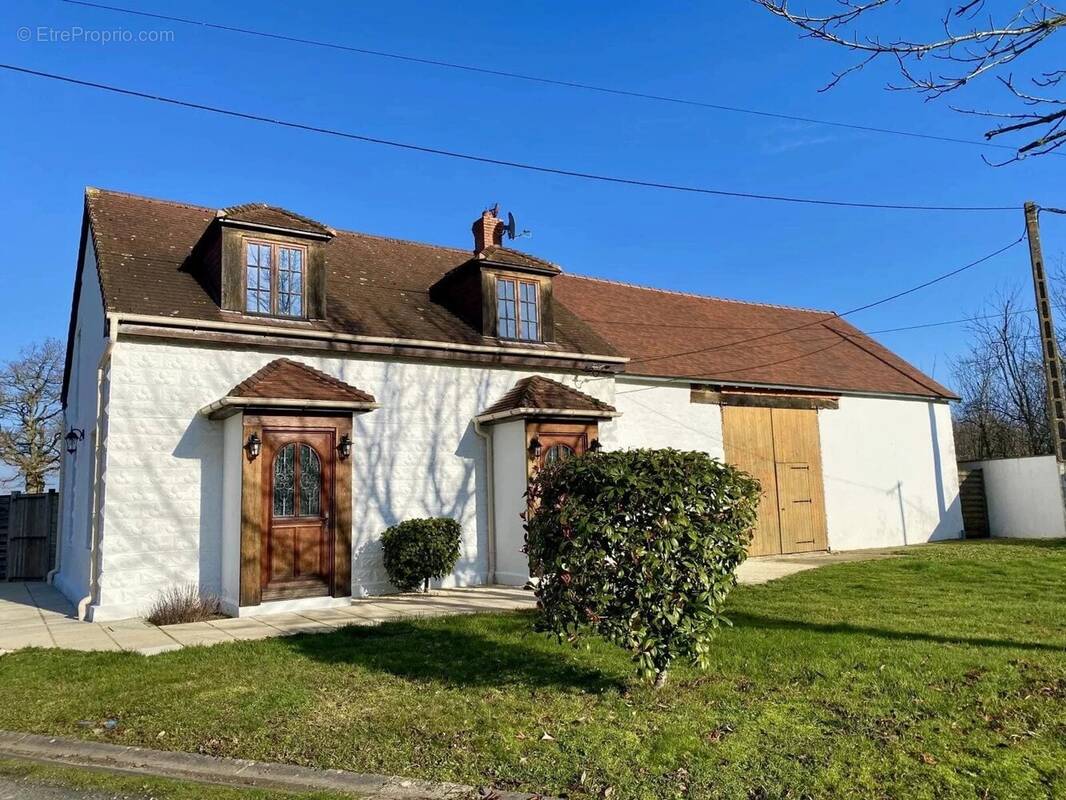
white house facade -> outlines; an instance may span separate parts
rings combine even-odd
[[[141,616],[164,588],[187,583],[218,596],[232,615],[331,605],[392,590],[381,564],[380,533],[406,518],[447,516],[463,529],[462,556],[442,586],[527,582],[523,545],[524,486],[544,460],[601,448],[669,447],[703,451],[756,473],[765,489],[752,555],[890,546],[960,537],[962,524],[947,390],[834,315],[666,292],[565,274],[556,266],[502,246],[503,225],[490,210],[474,223],[474,251],[430,246],[340,231],[284,210],[260,204],[217,210],[89,189],[68,342],[65,423],[75,445],[63,461],[59,562],[52,580],[89,620]]]

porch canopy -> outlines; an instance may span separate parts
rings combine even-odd
[[[211,419],[224,419],[251,407],[284,410],[330,410],[352,412],[366,412],[380,407],[372,395],[305,364],[281,357],[269,363],[236,386],[225,396],[201,409],[200,413]]]
[[[546,377],[535,375],[518,381],[510,391],[476,417],[478,423],[489,424],[530,417],[543,418],[566,418],[585,420],[609,419],[621,415],[614,407],[589,395]]]

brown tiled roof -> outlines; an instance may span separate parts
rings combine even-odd
[[[954,394],[848,323],[825,312],[740,302],[639,287],[560,273],[554,280],[555,343],[546,349],[606,356],[628,356],[627,373],[712,383],[756,384],[948,398]],[[222,311],[199,281],[185,267],[187,258],[217,214],[213,209],[93,189],[87,191],[87,204],[97,253],[102,291],[108,311],[213,321],[261,323],[263,319]],[[445,274],[472,259],[470,251],[338,230],[325,247],[327,274],[327,320],[287,324],[358,335],[484,345],[487,340],[457,316],[429,299],[429,289]],[[507,248],[491,247],[493,258],[524,257],[539,268],[550,264]],[[255,215],[257,206],[235,213]]]
[[[228,393],[229,397],[255,398],[289,400],[302,400],[374,403],[374,397],[368,393],[307,365],[285,358],[280,358],[269,363],[236,386]]]
[[[562,270],[555,264],[519,251],[496,245],[487,246],[478,254],[479,258],[493,263],[524,268],[530,268],[555,274],[559,274]]]
[[[742,302],[653,289],[598,279],[562,274],[553,280],[555,298],[586,322],[631,360],[626,366],[626,373],[659,377],[677,377],[722,384],[759,384],[859,392],[902,394],[954,398],[954,394],[832,312]]]
[[[250,203],[222,209],[216,215],[223,219],[288,229],[326,235],[332,235],[332,230],[326,226],[314,220],[284,209],[262,203]]]
[[[598,417],[613,416],[617,413],[614,407],[589,395],[542,376],[534,375],[520,380],[498,401],[483,411],[480,417],[503,414],[507,412],[532,410],[546,411],[587,412],[589,416]]]
[[[209,208],[90,188],[86,197],[97,253],[102,291],[108,311],[200,320],[263,324],[263,318],[222,311],[187,266],[186,261],[217,213]],[[281,320],[270,320],[273,326],[291,325],[358,335],[484,345],[487,339],[457,316],[429,299],[429,289],[447,272],[474,258],[471,251],[423,244],[339,230],[324,246],[327,274],[327,319],[289,324]],[[555,344],[545,346],[546,350],[618,357],[618,353],[565,307],[555,309]]]

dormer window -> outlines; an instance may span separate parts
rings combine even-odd
[[[537,282],[505,277],[496,278],[497,310],[497,334],[499,338],[526,341],[540,341],[540,314]]]
[[[306,251],[303,246],[245,239],[246,308],[247,313],[291,317],[304,317],[304,296]]]

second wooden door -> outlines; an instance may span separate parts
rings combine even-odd
[[[757,524],[749,552],[753,556],[826,550],[827,542],[817,412],[812,410],[727,406],[722,409],[726,460],[759,479],[763,489]]]

